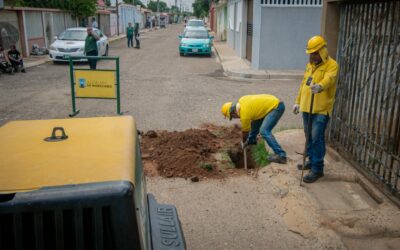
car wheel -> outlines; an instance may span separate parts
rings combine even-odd
[[[102,56],[108,56],[109,50],[108,44],[106,47],[105,54]]]
[[[185,54],[180,52],[180,56],[185,56],[183,55]]]

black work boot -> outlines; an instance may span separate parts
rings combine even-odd
[[[305,177],[304,175],[303,181],[306,183],[312,183],[316,181],[320,178],[324,176],[324,174],[322,173],[313,173],[311,170]]]
[[[304,170],[309,170],[311,169],[311,165],[310,161],[306,161],[305,163]],[[304,164],[300,163],[298,165],[297,163],[297,168],[298,170],[302,170],[303,165]]]
[[[287,159],[286,157],[282,157],[278,155],[275,154],[273,155],[268,156],[268,161],[271,162],[282,164],[286,164],[287,163]]]

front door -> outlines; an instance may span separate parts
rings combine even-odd
[[[246,52],[246,59],[250,61],[252,61],[252,42],[253,24],[253,0],[248,0],[247,3],[247,25]]]

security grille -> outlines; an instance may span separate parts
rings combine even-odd
[[[114,245],[113,243],[112,234],[109,230],[111,227],[111,208],[107,206],[102,207],[89,207],[81,209],[59,209],[33,213],[29,212],[4,214],[0,214],[0,249],[12,250],[17,249],[47,250],[62,249],[113,249]]]
[[[261,5],[264,7],[322,7],[322,0],[261,0]]]
[[[335,106],[330,125],[329,140],[342,154],[346,156],[372,180],[381,186],[382,190],[388,191],[396,197],[400,199],[400,61],[400,1],[386,1],[382,2],[341,5],[341,11],[338,56],[338,61],[340,68]]]

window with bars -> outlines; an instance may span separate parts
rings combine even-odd
[[[259,0],[261,1],[261,5],[267,7],[322,7],[322,0]]]

